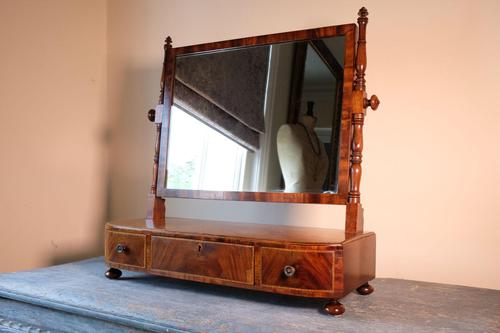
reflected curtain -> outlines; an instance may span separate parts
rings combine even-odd
[[[264,112],[270,46],[260,46],[195,55],[178,56],[176,60],[174,91],[174,103],[189,113],[246,148],[254,151],[259,149],[259,133],[265,133]]]

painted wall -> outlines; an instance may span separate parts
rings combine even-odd
[[[11,271],[44,266],[100,253],[105,205],[105,144],[106,98],[106,3],[98,0],[55,0],[33,1],[0,0],[0,271]]]
[[[142,217],[146,209],[145,196],[149,187],[154,130],[146,120],[146,110],[156,104],[162,60],[162,45],[166,35],[170,33],[176,46],[321,26],[354,22],[358,8],[365,4],[371,13],[368,31],[368,92],[377,94],[383,100],[378,112],[370,111],[366,120],[364,166],[362,186],[366,228],[378,232],[377,275],[381,276],[500,288],[498,256],[500,249],[500,207],[497,203],[500,193],[500,154],[497,134],[500,115],[494,103],[499,90],[500,22],[495,18],[500,9],[498,1],[351,1],[184,1],[138,1],[110,0],[109,5],[109,108],[114,118],[111,183],[111,214],[112,218]],[[167,210],[170,216],[189,216],[259,222],[342,227],[344,209],[335,206],[293,205],[199,201],[193,200],[169,200]]]

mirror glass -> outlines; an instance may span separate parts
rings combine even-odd
[[[310,193],[337,193],[339,137],[341,114],[344,58],[344,36],[337,36],[323,39],[220,50],[177,56],[175,64],[174,97],[171,110],[167,162],[167,189],[224,191]]]

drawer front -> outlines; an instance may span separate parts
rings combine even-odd
[[[261,274],[262,284],[268,286],[316,290],[333,290],[333,266],[334,252],[326,252],[304,251],[270,248],[264,248],[261,249],[261,261],[262,269]]]
[[[106,231],[105,255],[107,262],[132,266],[136,267],[145,268],[145,258],[146,236],[144,235],[126,233],[118,232]]]
[[[246,283],[253,284],[254,272],[254,259],[253,246],[231,244],[162,237],[153,236],[151,240],[152,252],[151,268],[157,270],[180,273]]]

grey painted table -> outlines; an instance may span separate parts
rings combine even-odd
[[[320,312],[322,301],[296,298],[188,282],[150,276],[139,273],[124,272],[124,278],[116,281],[108,280],[103,275],[105,267],[101,257],[88,260],[31,271],[0,275],[0,332],[35,332],[52,331],[75,332],[141,332],[145,331],[170,332],[383,332],[500,332],[500,291],[393,279],[376,279],[373,283],[376,292],[367,296],[352,294],[343,299],[347,311],[342,317],[331,317]]]

